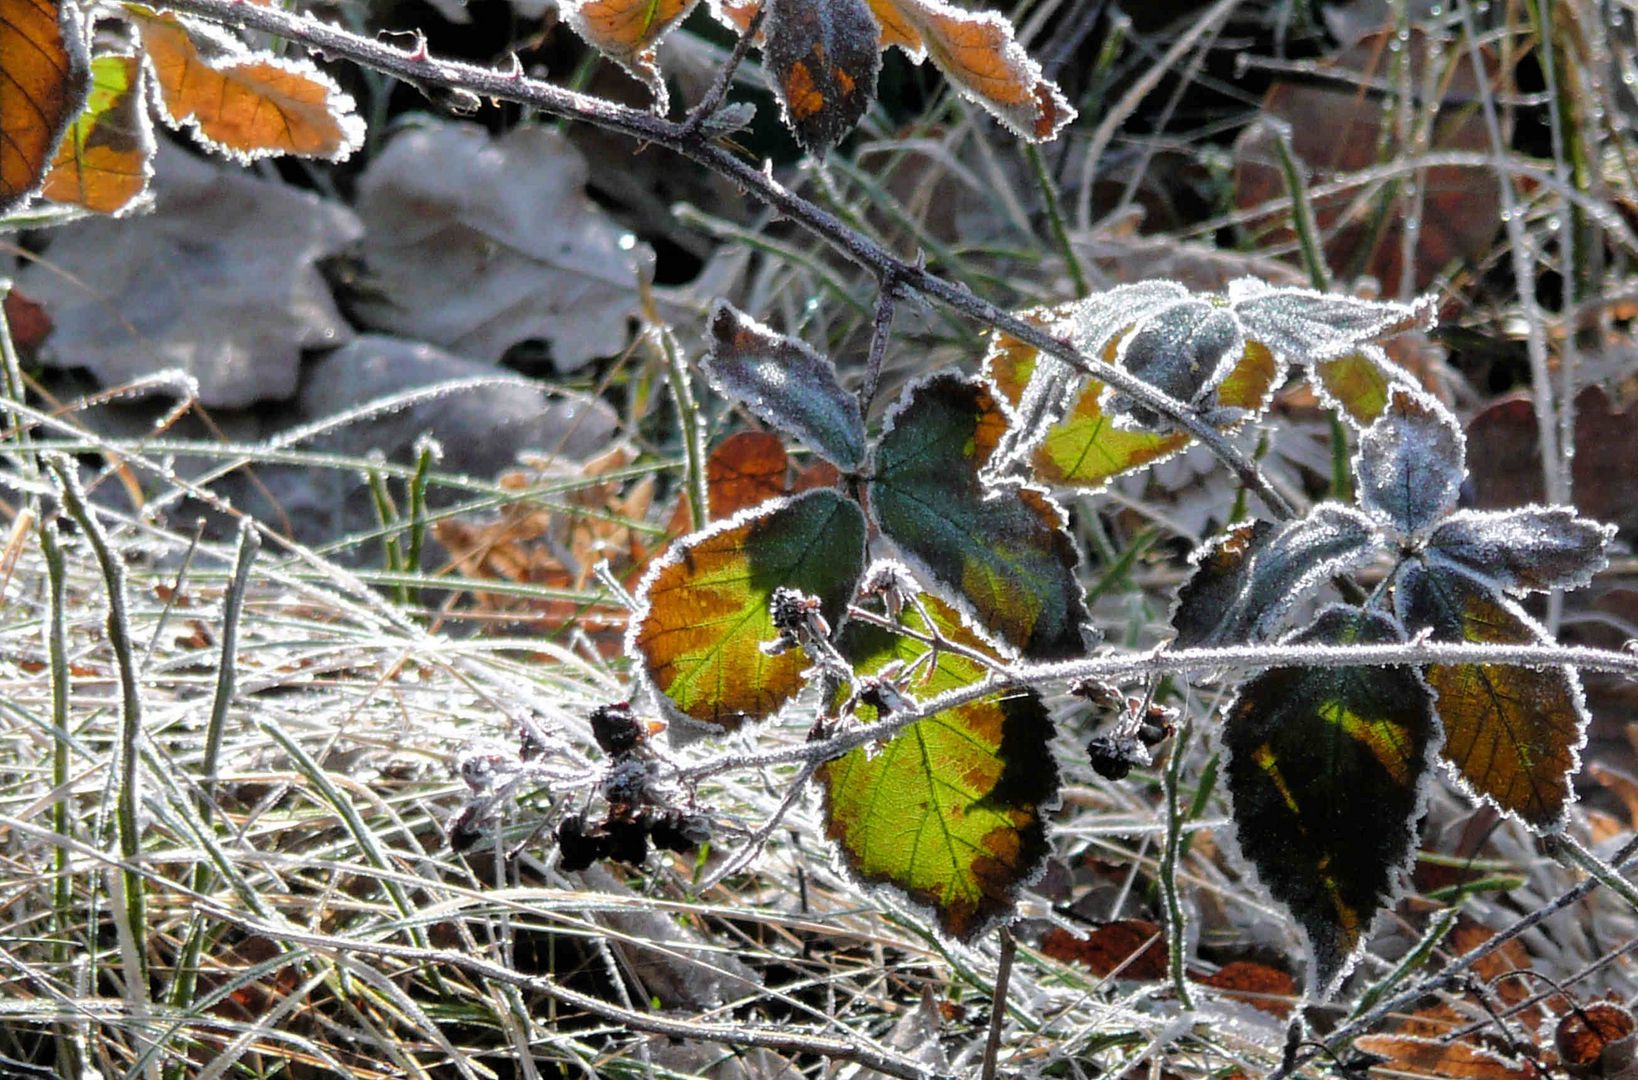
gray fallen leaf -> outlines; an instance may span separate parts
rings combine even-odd
[[[588,164],[560,133],[543,127],[519,127],[495,140],[477,124],[431,121],[396,136],[360,177],[358,207],[366,229],[363,252],[370,294],[354,310],[372,326],[442,346],[477,360],[496,362],[509,347],[531,338],[547,341],[555,368],[564,372],[624,349],[629,335],[626,318],[637,310],[639,268],[648,258],[628,235],[584,195]]]
[[[118,220],[91,219],[56,230],[47,252],[21,275],[18,288],[47,309],[55,325],[41,357],[49,367],[87,369],[105,386],[117,385],[162,369],[181,368],[197,380],[199,400],[209,407],[241,407],[258,401],[288,399],[297,388],[302,349],[345,344],[353,337],[315,263],[358,239],[362,227],[349,209],[282,184],[259,179],[243,169],[206,162],[161,139],[154,173],[155,212]]]

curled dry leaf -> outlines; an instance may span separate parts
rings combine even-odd
[[[1354,1048],[1378,1059],[1368,1072],[1371,1077],[1426,1078],[1433,1080],[1536,1080],[1539,1074],[1535,1070],[1486,1048],[1464,1041],[1448,1042],[1399,1034],[1364,1035],[1354,1041]]]
[[[1164,930],[1154,922],[1141,919],[1120,919],[1092,928],[1082,938],[1057,927],[1043,933],[1038,946],[1042,952],[1062,962],[1081,964],[1098,976],[1150,981],[1167,977],[1167,948]]]
[[[128,4],[124,10],[141,35],[147,62],[155,78],[162,115],[174,128],[190,127],[208,147],[241,161],[283,153],[343,161],[363,142],[364,125],[351,98],[312,64],[263,53],[250,53],[231,36],[178,16]]]
[[[0,217],[19,207],[39,188],[67,128],[82,106],[90,87],[90,63],[79,5],[71,0],[0,0],[0,57],[5,57],[0,79]]]
[[[1634,1016],[1626,1007],[1614,1001],[1599,1001],[1577,1008],[1561,1018],[1555,1030],[1554,1044],[1565,1064],[1576,1069],[1600,1068],[1599,1076],[1614,1076],[1619,1068],[1632,1065],[1634,1055],[1633,1039],[1635,1028]]]
[[[92,60],[92,90],[86,105],[63,136],[40,194],[55,203],[79,206],[96,213],[116,214],[128,207],[146,191],[151,175],[155,144],[146,106],[141,59],[131,55],[102,55]]]

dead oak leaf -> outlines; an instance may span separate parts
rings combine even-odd
[[[641,257],[633,240],[585,196],[588,164],[559,131],[523,125],[496,139],[476,123],[432,122],[401,132],[369,164],[359,181],[358,210],[366,228],[362,252],[369,292],[355,304],[355,313],[373,327],[437,345],[477,360],[494,361],[513,345],[532,338],[546,341],[558,371],[574,370],[598,357],[617,354],[628,341],[627,317],[637,309]]]

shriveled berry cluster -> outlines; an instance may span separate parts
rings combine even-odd
[[[601,790],[607,813],[600,821],[590,822],[584,813],[564,820],[556,830],[561,870],[583,870],[599,860],[607,858],[639,866],[646,860],[650,841],[656,849],[688,853],[710,837],[709,824],[704,815],[667,805],[657,787],[647,746],[651,731],[635,714],[628,701],[598,707],[590,717],[593,736],[611,760]]]

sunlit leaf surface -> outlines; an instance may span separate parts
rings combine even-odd
[[[36,0],[0,0],[0,155],[0,216],[18,207],[39,188],[66,129],[80,109],[90,88],[89,61],[78,4]]]
[[[95,213],[115,214],[145,192],[151,175],[155,147],[147,112],[140,57],[104,54],[92,61],[92,90],[85,107],[70,126],[59,145],[40,194],[56,203],[80,206]]]

